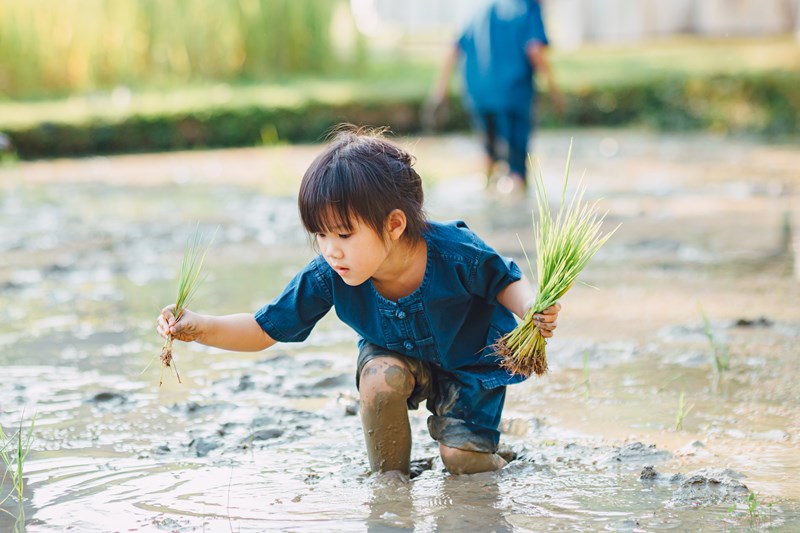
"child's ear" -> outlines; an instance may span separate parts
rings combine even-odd
[[[390,240],[399,240],[403,234],[407,226],[407,219],[405,213],[399,209],[395,209],[387,215],[386,227],[387,233]]]

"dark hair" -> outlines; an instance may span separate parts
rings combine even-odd
[[[370,130],[343,124],[334,130],[331,141],[327,147],[311,164],[304,175],[300,187],[298,202],[302,223],[309,234],[324,233],[337,226],[347,231],[352,231],[351,221],[356,216],[382,236],[386,233],[385,223],[389,213],[395,209],[401,209],[408,220],[404,236],[414,242],[418,241],[427,225],[426,218],[423,208],[423,190],[420,176],[412,167],[414,160],[411,154],[382,138],[385,129]]]

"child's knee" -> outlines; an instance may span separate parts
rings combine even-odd
[[[359,383],[359,390],[362,401],[368,401],[377,394],[385,395],[389,394],[401,396],[405,401],[411,394],[414,387],[414,376],[402,361],[396,358],[387,356],[372,359],[365,364],[361,371]]]
[[[455,448],[440,444],[440,452],[443,463],[449,473],[454,474],[471,474],[483,472],[489,472],[501,469],[507,464],[503,458],[493,453],[485,452],[468,451]]]

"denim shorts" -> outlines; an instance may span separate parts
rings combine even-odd
[[[391,351],[368,342],[364,342],[358,357],[356,376],[356,384],[358,388],[362,368],[368,361],[380,357],[391,357],[401,360],[415,378],[415,386],[407,401],[408,409],[417,409],[422,400],[426,400],[426,407],[432,414],[428,419],[428,429],[431,437],[440,443],[450,447],[470,451],[493,453],[497,450],[500,434],[498,427],[504,405],[506,386],[496,386],[489,388],[479,380],[476,373],[460,370],[448,371],[424,361]]]

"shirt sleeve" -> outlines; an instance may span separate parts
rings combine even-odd
[[[545,45],[549,45],[549,41],[546,34],[542,17],[541,7],[538,1],[532,1],[530,4],[527,27],[527,36],[525,44],[526,47],[536,43]]]
[[[522,272],[513,260],[500,255],[488,245],[484,245],[486,249],[482,250],[474,264],[471,280],[472,292],[489,302],[494,303],[498,293],[510,284],[522,278]]]
[[[263,307],[255,313],[255,319],[262,328],[271,338],[281,342],[300,342],[306,339],[317,322],[329,311],[333,304],[331,292],[326,282],[326,277],[318,262],[322,260],[318,256],[295,276],[276,299]]]

